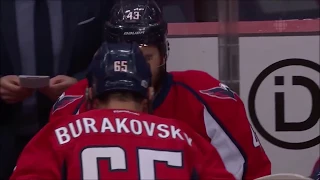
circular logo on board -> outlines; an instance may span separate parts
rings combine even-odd
[[[318,145],[320,142],[319,128],[313,128],[319,123],[320,115],[320,92],[319,83],[307,77],[303,76],[286,75],[290,73],[293,74],[299,70],[293,68],[302,67],[319,75],[320,75],[320,65],[312,61],[301,59],[287,59],[276,62],[264,69],[256,78],[253,83],[249,93],[248,104],[248,111],[253,125],[260,134],[264,138],[271,143],[279,147],[287,149],[306,149]],[[274,114],[273,118],[264,119],[264,122],[275,125],[267,128],[263,125],[261,117],[258,116],[257,100],[258,98],[257,94],[259,94],[259,102],[264,101],[273,101]],[[297,132],[301,133],[312,129],[316,129],[318,133],[311,133],[316,135],[310,139],[299,142],[294,142],[287,140],[283,140],[274,134],[279,133]],[[263,89],[271,90],[274,91],[272,99],[269,94],[264,94],[261,96],[259,88],[264,84],[264,81],[268,81],[270,84],[273,77],[274,87],[264,87]],[[292,106],[294,97],[295,98],[305,99],[305,101],[297,102],[297,105],[309,103],[308,105],[299,109],[295,108],[288,111],[286,106]],[[290,93],[290,99],[284,98],[288,90],[291,90],[298,86],[305,89],[304,93]],[[299,122],[289,122],[289,120],[300,117],[299,111],[305,113],[309,113],[307,119],[300,119]],[[282,72],[284,68],[288,68],[290,65],[290,71]],[[285,86],[288,87],[280,92],[278,91]],[[292,81],[289,88],[288,84],[287,80]],[[311,101],[311,108],[306,109],[304,108],[310,106]],[[272,73],[277,71],[283,73]],[[272,117],[268,115],[264,114],[265,116]],[[280,75],[273,75],[275,74],[282,74]],[[291,104],[287,103],[288,100]],[[260,113],[262,114],[263,109]]]

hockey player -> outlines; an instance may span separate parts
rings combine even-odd
[[[243,102],[232,90],[205,72],[192,70],[177,72],[166,72],[166,64],[169,48],[167,40],[167,24],[163,21],[161,12],[153,0],[143,1],[139,1],[120,1],[112,10],[110,20],[106,22],[105,29],[105,37],[108,42],[134,41],[140,44],[143,53],[151,67],[152,73],[153,86],[155,89],[155,97],[152,107],[154,114],[161,117],[177,119],[183,121],[189,125],[202,136],[208,140],[218,151],[228,171],[233,174],[236,179],[253,179],[271,174],[271,164],[260,143],[249,123]],[[88,107],[86,96],[87,80],[82,80],[63,94],[54,105],[51,114],[52,118],[69,114],[77,114],[87,111]]]
[[[90,103],[94,109],[76,116],[62,117],[50,123],[35,136],[23,151],[11,178],[12,180],[27,179],[45,180],[50,179],[96,179],[139,179],[143,180],[162,179],[202,179],[206,180],[213,179],[234,179],[232,175],[227,172],[217,151],[204,139],[180,121],[162,118],[145,113],[153,94],[153,90],[150,86],[152,76],[150,68],[137,44],[110,44],[104,43],[95,56],[91,71],[88,75]]]

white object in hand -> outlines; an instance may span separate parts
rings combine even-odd
[[[20,84],[21,86],[27,88],[34,88],[32,89],[47,87],[45,86],[49,86],[49,82],[50,78],[49,76],[35,76],[25,75],[21,75],[19,76]]]

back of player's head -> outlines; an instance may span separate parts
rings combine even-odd
[[[89,86],[92,90],[93,97],[97,97],[101,95],[106,93],[123,92],[129,92],[134,93],[146,98],[148,97],[148,89],[151,85],[151,78],[152,76],[150,68],[141,51],[137,43],[103,43],[99,49],[94,56],[87,75]]]
[[[106,41],[111,42],[135,42],[141,45],[154,45],[158,47],[162,56],[165,57],[167,56],[168,47],[167,39],[167,23],[164,21],[161,10],[154,0],[121,0],[116,4],[115,4],[111,11],[110,18],[105,24],[105,37]]]

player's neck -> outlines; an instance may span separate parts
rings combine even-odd
[[[131,102],[128,102],[112,101],[107,104],[101,104],[97,107],[100,109],[120,109],[132,111],[141,112],[143,111],[143,107],[138,105],[137,104],[137,103],[129,101]]]
[[[160,78],[156,81],[158,82],[153,85],[153,86],[155,94],[155,96],[159,93],[162,87],[165,80],[165,79],[162,75],[161,78]]]

